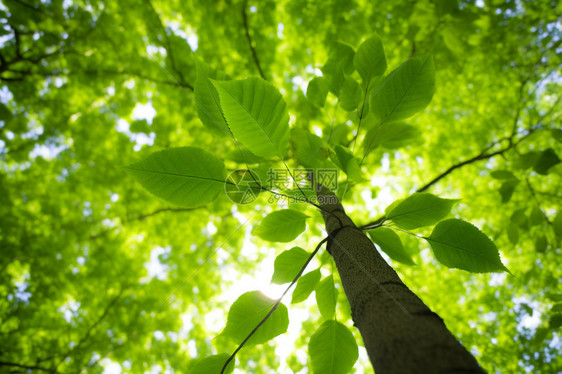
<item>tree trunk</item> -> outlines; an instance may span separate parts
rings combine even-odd
[[[342,282],[345,293],[350,303],[354,324],[359,330],[376,374],[415,373],[485,373],[475,359],[447,329],[442,319],[428,308],[401,280],[397,274],[380,255],[371,241],[349,218],[334,194],[321,187],[318,194],[320,206],[329,213],[323,212],[327,232],[332,236],[328,249],[334,260]]]

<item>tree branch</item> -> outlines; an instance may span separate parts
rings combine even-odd
[[[132,221],[139,220],[141,221],[161,213],[168,212],[185,212],[197,210],[206,207],[204,206],[200,206],[202,207],[190,208],[164,208],[156,209],[155,211],[137,216],[130,219],[127,221]]]
[[[253,44],[253,41],[249,32],[249,28],[248,23],[246,10],[247,6],[247,0],[245,0],[243,4],[242,11],[243,27],[244,25],[245,35],[252,53],[252,55],[253,59],[261,77],[265,80],[266,80],[266,78],[262,69],[261,66],[258,56]]]
[[[13,362],[0,361],[0,367],[4,366],[7,367],[14,367],[29,370],[36,370],[54,373],[58,373],[55,369],[51,369],[35,365],[31,365],[21,364]]]
[[[175,73],[178,74],[180,81],[182,84],[186,81],[180,69],[177,68],[175,61],[173,49],[171,45],[170,39],[165,27],[158,13],[152,4],[151,0],[144,0],[150,9],[163,33],[164,37],[164,47],[170,60],[171,66]]]

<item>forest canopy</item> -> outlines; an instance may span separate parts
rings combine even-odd
[[[512,0],[281,1],[195,0],[46,1],[3,0],[0,11],[0,372],[95,373],[220,373],[224,363],[265,313],[248,316],[245,305],[266,310],[280,297],[315,248],[320,249],[269,320],[238,353],[226,373],[370,373],[374,372],[332,256],[318,245],[326,235],[323,215],[310,201],[319,197],[301,190],[309,174],[297,181],[297,172],[321,170],[351,219],[363,228],[406,285],[443,319],[445,325],[488,373],[553,373],[561,370],[562,282],[562,144],[561,105],[562,3],[554,1]],[[187,171],[206,181],[195,185],[157,186],[147,172],[156,164]],[[282,182],[262,189],[254,180]],[[325,337],[337,337],[340,345],[326,346]],[[253,121],[268,125],[256,132]],[[431,211],[411,218],[412,211]],[[177,166],[177,156],[189,161]],[[240,194],[239,183],[250,186]]]

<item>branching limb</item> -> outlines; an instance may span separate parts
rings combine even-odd
[[[12,362],[0,361],[0,367],[10,367],[15,368],[24,369],[27,371],[31,370],[35,370],[53,373],[57,373],[56,369],[51,369],[44,367],[36,365],[31,365],[23,364]]]
[[[248,335],[231,355],[225,363],[221,371],[221,374],[224,374],[225,371],[230,362],[234,359],[236,355],[253,335],[269,318],[278,307],[282,299],[293,285],[294,285],[303,273],[307,266],[317,253],[323,244],[327,242],[331,238],[328,236],[323,239],[319,243],[309,257],[293,280],[285,290],[279,299],[277,299],[275,303],[271,309],[268,313],[256,326]]]
[[[164,38],[164,48],[165,48],[170,61],[171,66],[174,71],[179,77],[181,83],[183,84],[185,83],[185,79],[180,69],[176,66],[176,62],[174,56],[174,52],[170,40],[169,36],[165,27],[158,13],[152,4],[151,0],[145,0],[146,4],[150,9],[153,15],[162,31]]]

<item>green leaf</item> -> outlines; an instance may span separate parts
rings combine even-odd
[[[294,149],[294,152],[300,164],[307,168],[324,168],[333,166],[329,161],[330,151],[329,146],[325,143],[323,139],[302,128],[296,127],[291,128],[291,142]]]
[[[211,356],[196,360],[195,364],[191,367],[190,374],[220,374],[223,367],[226,362],[230,356],[229,354],[220,354]],[[227,374],[232,373],[234,369],[234,360],[232,360],[225,369],[224,373]]]
[[[226,81],[212,81],[220,96],[220,105],[231,131],[236,139],[243,144],[254,154],[266,158],[271,158],[276,156],[282,159],[286,154],[289,143],[289,128],[288,124],[289,118],[285,102],[278,90],[265,81],[259,78],[249,78],[244,80]]]
[[[498,250],[494,243],[483,233],[476,227],[469,223],[458,219],[448,219],[438,224],[434,229],[430,237],[424,237],[429,243],[438,261],[450,268],[457,268],[477,273],[508,271],[501,262]]]
[[[371,238],[381,249],[384,252],[392,259],[399,262],[409,265],[415,265],[415,262],[411,258],[404,248],[399,237],[392,229],[381,227],[368,231],[368,233]]]
[[[350,179],[356,182],[360,182],[365,180],[357,159],[353,155],[349,149],[338,144],[335,148],[335,153],[331,157],[332,161],[343,171],[347,174]]]
[[[221,334],[230,337],[237,342],[242,342],[257,325],[269,312],[274,305],[276,301],[265,296],[259,291],[251,291],[243,294],[234,302],[229,311],[226,326]],[[280,303],[277,309],[273,312],[269,318],[256,332],[248,341],[246,345],[254,345],[264,343],[287,331],[289,321],[288,316],[288,311],[285,305]]]
[[[271,282],[278,284],[290,283],[293,280],[307,260],[310,254],[300,247],[294,247],[291,249],[283,252],[276,257],[274,264],[274,271]]]
[[[552,137],[557,141],[560,142],[562,142],[562,130],[560,129],[552,129],[551,132]]]
[[[422,139],[420,131],[416,127],[400,122],[396,122],[394,123],[379,125],[369,129],[363,141],[363,147],[366,153],[367,152],[380,146],[386,149],[397,149],[413,143],[417,140],[421,140]]]
[[[536,252],[540,253],[544,253],[546,250],[548,246],[548,242],[545,236],[543,235],[539,236],[535,239],[535,248]]]
[[[387,213],[387,219],[391,220],[400,228],[408,230],[420,227],[433,225],[448,215],[452,207],[459,200],[453,199],[443,199],[427,193],[415,193],[405,199],[394,207],[391,211]]]
[[[316,299],[319,310],[323,317],[329,320],[334,318],[336,308],[338,291],[335,287],[333,278],[332,274],[322,280],[316,289]]]
[[[346,326],[337,321],[329,320],[323,323],[314,333],[310,339],[308,347],[313,373],[324,374],[343,374],[350,371],[358,358],[358,347],[353,335]]]
[[[383,45],[379,36],[374,35],[362,42],[354,57],[354,64],[357,71],[361,77],[365,87],[368,86],[372,78],[383,75],[387,66]]]
[[[547,292],[546,295],[549,299],[555,302],[562,302],[562,293],[557,293]]]
[[[220,102],[218,92],[210,80],[222,81],[229,80],[229,76],[218,70],[195,58],[197,70],[197,77],[194,86],[194,96],[197,107],[198,116],[204,125],[209,129],[218,135],[227,136],[231,134],[225,119],[221,111],[219,103]]]
[[[536,206],[532,208],[529,218],[529,221],[532,227],[533,226],[539,225],[545,222],[545,218],[544,214],[540,208]]]
[[[520,155],[514,162],[514,167],[515,167],[519,169],[527,169],[534,166],[537,162],[541,154],[541,152],[536,151],[532,151],[525,154]]]
[[[214,156],[198,148],[192,147],[185,147],[181,148],[173,148],[153,153],[144,159],[125,167],[127,171],[136,177],[143,187],[156,196],[177,205],[192,207],[204,205],[216,199],[219,193],[224,191],[224,187],[226,175],[226,170],[222,161]]]
[[[557,303],[556,305],[555,303],[551,309],[551,312],[554,313],[562,313],[562,303]]]
[[[328,83],[324,77],[314,77],[308,84],[306,93],[306,97],[316,106],[320,108],[324,106],[327,95],[329,91],[329,87]]]
[[[512,222],[516,224],[521,228],[525,230],[528,230],[530,226],[528,217],[525,215],[526,208],[520,208],[513,212],[510,219]]]
[[[507,235],[511,243],[515,245],[516,244],[518,243],[519,237],[519,232],[517,227],[514,223],[510,223],[508,226],[507,231]]]
[[[534,170],[539,174],[543,175],[547,175],[550,168],[562,162],[558,156],[552,148],[549,148],[541,152],[535,165],[534,166]]]
[[[290,242],[300,235],[306,228],[306,215],[298,211],[291,209],[285,209],[273,212],[267,215],[258,226],[254,228],[253,233],[262,239],[274,242]]]
[[[355,70],[354,63],[354,58],[355,52],[353,48],[349,45],[342,42],[337,42],[332,45],[329,59],[327,64],[333,62],[339,66],[345,74],[350,74]]]
[[[562,211],[559,211],[553,220],[552,223],[553,228],[556,235],[559,239],[562,239]]]
[[[321,273],[319,268],[300,277],[297,283],[295,290],[293,291],[291,304],[294,304],[306,300],[314,290],[319,282],[321,277]]]
[[[491,172],[491,176],[496,179],[505,180],[517,180],[517,178],[512,172],[505,170],[497,170]]]
[[[343,109],[347,111],[351,111],[355,110],[358,106],[362,99],[363,95],[360,85],[352,78],[346,77],[342,87],[341,92],[339,96],[339,101],[340,105]]]
[[[499,192],[502,198],[502,203],[507,203],[511,198],[513,194],[515,189],[519,183],[519,180],[506,180],[501,186],[499,190]]]
[[[552,329],[556,329],[562,326],[562,314],[555,314],[551,316],[550,317],[549,324],[549,328]]]
[[[403,120],[408,118],[425,108],[432,99],[434,91],[434,66],[432,58],[428,57],[422,58],[414,58],[407,61],[389,75],[381,85],[374,92],[370,100],[370,107],[372,111],[381,123]]]

